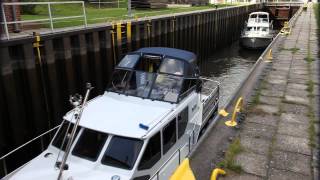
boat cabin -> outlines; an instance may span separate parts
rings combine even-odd
[[[262,36],[270,34],[273,28],[272,21],[269,20],[269,13],[265,12],[254,12],[249,15],[249,18],[247,24],[246,22],[245,28],[243,33],[248,35],[257,36]]]
[[[175,103],[177,103],[187,96],[191,91],[195,89],[195,86],[199,77],[199,71],[196,65],[196,56],[192,53],[187,51],[175,49],[154,47],[155,48],[143,48],[131,53],[127,54],[115,68],[111,82],[108,87],[107,91],[133,96],[154,100]]]
[[[254,13],[250,13],[249,16],[248,23],[265,23],[269,24],[269,13],[265,12],[252,12]]]

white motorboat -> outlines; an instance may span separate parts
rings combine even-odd
[[[202,133],[217,114],[219,99],[219,83],[199,76],[199,72],[196,62],[196,57],[192,52],[170,48],[153,47],[155,48],[143,48],[131,53],[127,54],[115,68],[111,81],[104,94],[87,101],[91,89],[89,85],[84,101],[80,95],[74,96],[69,100],[76,107],[65,115],[62,122],[48,147],[39,155],[21,167],[7,175],[2,179],[27,180],[80,180],[84,179],[89,180],[103,179],[108,180],[167,180],[182,161],[186,158],[197,142]]]
[[[254,12],[249,15],[249,18],[247,24],[246,22],[245,28],[241,35],[240,40],[240,45],[246,48],[253,49],[262,49],[267,47],[272,41],[274,34],[272,22],[269,18],[269,13],[265,12]]]

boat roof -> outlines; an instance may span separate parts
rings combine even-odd
[[[139,49],[136,51],[135,52],[147,54],[156,54],[168,56],[176,58],[183,60],[184,60],[190,63],[194,63],[196,60],[196,56],[194,53],[184,50],[172,48],[162,47],[145,47],[147,48],[143,48]]]
[[[253,14],[261,15],[259,14],[264,15],[269,15],[269,13],[265,12],[261,12],[263,11],[259,12],[261,11],[257,12],[253,12],[249,14],[251,15],[255,15]]]
[[[104,132],[110,134],[128,137],[137,138],[142,138],[148,134],[160,121],[174,109],[175,105],[170,103],[158,101],[154,101],[137,97],[123,95],[111,92],[104,92],[106,93],[89,101],[83,111],[82,116],[80,122],[80,126],[101,132]],[[65,115],[63,119],[70,121],[74,123],[75,121],[73,116],[74,110],[72,110]],[[140,123],[141,125],[149,127],[149,130],[140,127]]]

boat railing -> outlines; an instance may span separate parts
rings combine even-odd
[[[30,140],[14,149],[1,157],[0,158],[1,165],[0,166],[4,175],[5,176],[9,174],[9,171],[7,165],[7,158],[8,158],[14,155],[16,152],[21,151],[26,148],[30,145],[36,142],[40,142],[40,149],[42,153],[46,148],[45,145],[45,138],[47,138],[49,136],[51,140],[51,135],[62,125],[59,125],[45,132]]]
[[[188,138],[188,143],[183,146],[175,151],[165,162],[166,163],[163,163],[153,176],[150,177],[149,180],[158,180],[160,179],[160,175],[159,175],[164,166],[168,164],[169,160],[170,162],[178,153],[179,160],[178,164],[180,165],[183,160],[182,158],[181,160],[181,150],[185,148],[187,145],[188,147],[188,153],[192,152],[191,151],[191,145],[194,144],[195,139],[194,135],[195,131],[193,128],[191,136],[190,134]]]
[[[206,96],[205,98],[201,97],[200,97],[203,104],[203,112],[202,110],[203,121],[205,121],[210,117],[214,110],[214,106],[215,108],[217,104],[218,106],[219,98],[219,94],[220,84],[219,82],[206,77],[200,77],[200,78],[202,81],[202,88],[201,95],[205,95]]]

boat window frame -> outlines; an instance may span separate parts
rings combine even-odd
[[[176,145],[179,139],[178,138],[178,130],[177,126],[178,126],[177,122],[177,118],[176,116],[172,118],[171,119],[171,120],[164,125],[161,130],[162,142],[161,140],[162,156],[163,156],[170,151],[172,147]],[[166,131],[168,127],[172,125],[173,122],[174,124],[173,123],[174,127],[174,136],[175,138],[173,144],[167,149],[165,149],[165,143],[164,141],[165,137],[164,139],[165,131]],[[167,141],[169,142],[172,140]]]
[[[81,127],[81,132],[77,133],[79,134],[79,138],[78,136],[77,141],[75,141],[71,150],[70,149],[70,153],[72,156],[87,160],[93,162],[97,162],[102,153],[103,149],[111,135],[110,134],[106,132],[102,132],[97,130],[84,127]],[[96,149],[97,153],[95,158],[94,159],[90,159],[92,158],[77,154],[74,152],[76,147],[80,141],[84,132],[88,130],[89,131],[92,131],[96,133],[100,133],[105,135],[106,136],[104,140],[101,144],[101,147],[98,149]],[[109,143],[108,144],[109,146]]]
[[[120,169],[124,171],[131,171],[137,169],[137,167],[140,162],[140,160],[145,149],[146,143],[144,139],[137,138],[124,136],[113,134],[109,134],[109,135],[108,139],[107,139],[105,144],[101,151],[98,159],[97,160],[102,166],[114,168]],[[106,164],[102,162],[104,158],[105,154],[109,148],[111,142],[114,137],[118,137],[126,139],[133,139],[141,141],[141,146],[139,151],[133,163],[131,168],[127,169],[128,168],[123,168]]]
[[[140,70],[136,70],[135,67],[138,63],[138,61],[133,68],[122,67],[117,65],[114,70],[113,73],[117,70],[121,70],[128,71],[130,72],[128,80],[126,82],[125,88],[121,91],[114,91],[109,89],[110,85],[112,82],[111,80],[106,89],[106,92],[111,92],[128,96],[138,97],[144,99],[149,99],[153,101],[157,101],[166,102],[174,104],[177,104],[189,95],[192,91],[196,89],[195,87],[190,87],[186,92],[189,92],[183,97],[180,95],[184,95],[185,91],[182,93],[183,88],[183,84],[185,80],[193,80],[193,79],[197,80],[198,75],[197,72],[196,65],[193,64],[183,59],[171,56],[157,54],[149,53],[145,53],[134,52],[126,54],[129,55],[140,55],[140,58],[145,55],[156,56],[160,57],[161,63],[158,70],[154,73],[155,75],[153,79],[152,83],[150,87],[150,90],[147,97],[144,97],[133,95],[126,93],[126,92],[128,88],[128,82],[132,79],[133,73],[138,72],[136,71],[145,72]],[[167,101],[163,99],[161,99],[151,98],[150,96],[155,84],[156,78],[157,80],[158,75],[166,75],[171,76],[178,77],[182,78],[182,85],[181,85],[179,90],[178,91],[178,96],[176,101]],[[160,69],[163,63],[163,60],[167,58],[177,60],[182,62],[184,67],[182,75],[175,74],[163,72],[160,72]],[[194,74],[190,75],[186,73],[192,69],[193,73]]]
[[[186,131],[189,121],[189,106],[184,107],[179,113],[178,113],[176,117],[177,123],[177,139],[180,140],[178,139],[182,138]],[[179,122],[179,116],[181,116],[181,120],[180,122],[184,122],[186,123],[184,127],[183,126],[183,130],[182,133],[180,129]],[[183,116],[186,116],[185,120],[184,118],[183,120]],[[179,133],[181,132],[181,134]]]
[[[150,170],[151,169],[161,160],[163,156],[163,152],[162,141],[163,141],[161,129],[160,131],[156,131],[151,137],[145,140],[144,141],[144,147],[142,147],[140,154],[136,162],[136,166],[134,167],[137,171],[141,172]],[[159,147],[160,152],[160,156],[158,160],[154,163],[153,163],[151,167],[144,168],[140,169],[141,168],[140,165],[142,162],[143,157],[147,149],[150,142],[153,137],[157,136],[159,135],[160,142],[159,143],[160,149]]]

